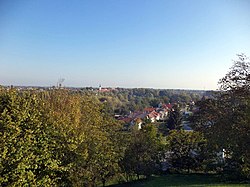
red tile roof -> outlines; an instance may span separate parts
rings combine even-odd
[[[149,108],[145,108],[144,111],[146,112],[150,112],[155,111],[155,108],[151,107],[147,107]]]
[[[118,120],[124,121],[126,123],[130,123],[132,120],[132,118],[126,117],[125,118],[121,118]]]

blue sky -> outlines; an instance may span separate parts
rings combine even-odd
[[[223,77],[232,65],[237,53],[244,53],[250,57],[250,1],[246,0],[174,0],[170,1],[166,0],[76,0],[70,1],[66,0],[0,0],[0,85],[25,85],[52,86],[56,84],[59,77],[65,78],[64,85],[81,87],[90,86],[96,87],[100,84],[112,87],[138,87],[161,88],[199,89],[217,89],[217,81]]]

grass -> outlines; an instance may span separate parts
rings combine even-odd
[[[186,175],[174,174],[172,175],[158,176],[154,176],[146,180],[141,180],[122,184],[109,186],[112,187],[170,187],[168,186],[177,187],[181,186],[194,187],[205,187],[209,186],[218,187],[238,187],[236,186],[243,187],[250,187],[250,184],[231,183],[227,182],[223,182],[219,176],[215,175],[204,175],[192,174]]]

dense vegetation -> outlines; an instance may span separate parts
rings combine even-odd
[[[242,53],[235,62],[233,66],[223,79],[219,81],[221,91],[215,94],[213,98],[204,100],[198,103],[199,109],[195,114],[193,118],[193,126],[196,131],[202,132],[207,140],[211,155],[223,150],[225,156],[222,167],[224,172],[226,171],[236,178],[243,177],[250,178],[250,64],[249,59]]]
[[[66,91],[56,91],[40,93],[23,92],[19,92],[15,90],[1,90],[0,97],[0,110],[1,114],[0,119],[0,147],[1,151],[0,160],[0,172],[1,176],[0,180],[1,186],[6,186],[10,185],[17,186],[27,185],[42,186],[46,185],[50,186],[61,185],[84,186],[94,184],[98,181],[103,180],[117,172],[118,168],[118,162],[122,152],[120,144],[119,128],[119,124],[102,112],[102,106],[92,98],[86,96],[82,96],[71,94]]]
[[[125,88],[117,88],[107,92],[95,92],[97,97],[101,102],[105,102],[108,112],[112,114],[126,115],[130,113],[130,111],[140,111],[149,106],[156,107],[161,103],[177,103],[180,105],[184,105],[193,101],[195,102],[201,99],[205,95],[211,95],[210,91],[204,92],[206,91],[188,90],[173,90],[161,89],[139,88],[135,88],[131,89]],[[85,91],[83,92],[88,92],[89,94],[93,94],[93,88],[86,88],[81,90]]]
[[[246,179],[250,178],[250,102],[250,64],[245,55],[239,55],[239,58],[228,74],[220,82],[221,90],[208,99],[204,98],[199,102],[192,118],[194,131],[185,131],[180,128],[181,116],[178,108],[173,108],[169,115],[164,133],[149,121],[144,121],[143,129],[139,130],[135,127],[125,131],[119,121],[113,118],[114,113],[126,113],[130,110],[138,110],[144,107],[157,105],[161,102],[175,102],[181,105],[201,97],[193,93],[187,94],[181,91],[179,95],[169,94],[175,91],[168,91],[148,89],[122,89],[96,95],[94,91],[78,92],[67,91],[63,89],[44,91],[20,91],[13,89],[0,88],[0,186],[88,186],[105,185],[109,180],[126,181],[142,177],[149,177],[153,174],[184,172],[214,172],[226,174],[231,174],[226,176]]]

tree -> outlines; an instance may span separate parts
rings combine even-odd
[[[167,121],[167,126],[170,130],[177,129],[181,129],[182,119],[182,115],[180,111],[180,107],[179,109],[178,105],[174,105],[172,109],[170,110],[169,117]]]
[[[131,135],[130,139],[130,143],[125,151],[125,154],[123,159],[121,162],[121,166],[123,169],[123,171],[129,175],[131,175],[135,174],[139,177],[141,175],[147,176],[147,177],[156,172],[159,168],[155,167],[160,165],[159,164],[161,157],[162,145],[161,138],[162,137],[157,134],[157,130],[155,126],[149,124],[144,126],[141,130],[135,129],[133,129]]]
[[[229,72],[219,81],[220,87],[221,90],[225,91],[229,91],[230,93],[235,92],[238,94],[242,95],[243,94],[244,95],[250,91],[250,64],[249,57],[248,57],[244,54],[240,54],[236,56],[238,56],[238,59],[234,61],[234,65],[231,67]]]
[[[204,157],[202,150],[203,151],[206,144],[206,141],[202,134],[203,133],[192,131],[176,130],[172,130],[168,136],[167,137],[166,151],[170,154],[168,158],[166,159],[169,159],[173,167],[174,168],[178,170],[183,170],[187,169],[189,173],[190,169],[194,169],[201,165]]]
[[[122,157],[124,148],[119,145],[121,137],[120,132],[121,126],[107,114],[102,104],[92,97],[84,96],[64,90],[56,90],[45,92],[28,92],[12,90],[8,91],[4,90],[0,90],[0,152],[0,186],[23,186],[27,185],[42,186],[93,186],[102,181],[104,185],[106,180],[115,175],[120,169],[118,164]]]
[[[250,123],[249,119],[250,97],[250,64],[249,59],[244,54],[240,54],[229,72],[219,81],[220,87],[220,91],[214,94],[214,97],[203,101],[198,104],[199,108],[198,112],[194,114],[194,128],[204,133],[210,145],[213,146],[215,151],[221,151],[224,149],[227,153],[225,166],[238,176],[250,177],[250,166],[249,162],[250,154],[249,149],[250,151]]]
[[[62,136],[60,149],[57,152],[60,158],[69,169],[69,178],[73,185],[74,186],[95,186],[98,182],[103,181],[104,186],[106,180],[110,177],[114,176],[119,169],[118,162],[120,161],[123,151],[119,144],[121,126],[108,115],[103,105],[92,97],[86,96],[82,96],[65,91],[60,90],[58,91],[52,91],[45,96],[46,108],[50,111],[51,120]]]
[[[36,94],[32,94],[28,92],[24,92],[20,93],[15,90],[5,91],[2,90],[0,94],[0,153],[0,186],[24,186],[28,185],[41,186],[50,186],[65,185],[69,184],[67,180],[63,180],[66,169],[61,165],[61,161],[54,155],[55,148],[57,145],[57,140],[54,138],[58,135],[56,130],[51,123],[49,123],[46,113],[41,107],[42,103]]]

